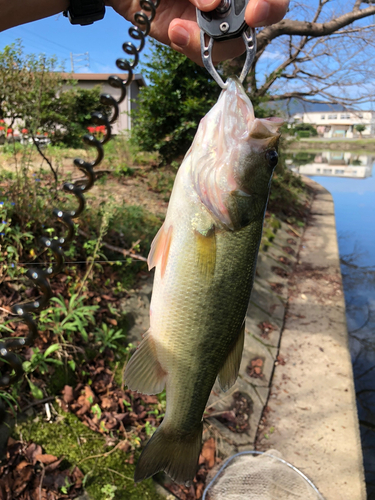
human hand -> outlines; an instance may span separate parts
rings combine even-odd
[[[155,18],[152,23],[150,35],[161,42],[184,54],[198,64],[202,65],[200,45],[200,30],[196,21],[196,6],[203,11],[212,11],[219,5],[221,0],[161,0]],[[289,0],[249,0],[245,15],[246,22],[249,26],[258,27],[276,23],[284,17],[288,8]],[[213,61],[219,62],[236,57],[245,51],[245,47],[242,38],[214,44],[213,51]],[[109,0],[105,3],[111,6],[121,15],[132,22],[134,13],[140,10],[139,0]]]

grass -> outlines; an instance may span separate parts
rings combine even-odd
[[[156,493],[152,479],[146,480],[139,484],[135,485],[133,479],[135,466],[125,462],[130,456],[118,449],[112,452],[113,448],[107,448],[105,438],[101,435],[92,431],[82,424],[78,418],[71,414],[60,413],[59,417],[52,425],[40,416],[34,419],[16,425],[13,431],[13,436],[16,440],[21,438],[27,442],[32,441],[42,446],[46,453],[59,457],[64,457],[65,468],[77,466],[85,476],[84,483],[85,489],[93,500],[103,500],[103,489],[108,485],[117,486],[113,498],[115,500],[161,500],[163,499]]]
[[[13,432],[14,437],[40,444],[47,453],[64,458],[67,467],[77,465],[85,475],[85,488],[92,499],[104,500],[103,491],[112,487],[115,500],[159,499],[150,480],[135,486],[133,482],[134,465],[125,462],[130,457],[118,449],[110,453],[103,436],[88,429],[72,414],[56,410],[60,413],[54,424],[44,421],[40,414],[36,419],[17,424]],[[145,207],[126,202],[119,198],[107,205],[107,197],[92,200],[80,219],[80,227],[89,234],[89,238],[78,236],[69,252],[69,260],[88,260],[97,239],[104,211],[109,210],[109,222],[103,242],[122,248],[130,248],[137,242],[135,251],[146,256],[152,240],[162,222],[163,216],[152,212]],[[142,153],[131,148],[124,138],[117,138],[106,146],[107,156],[101,168],[110,170],[110,178],[114,191],[118,185],[130,182],[141,185],[143,197],[154,195],[164,202],[169,198],[176,170],[172,167],[161,170],[155,169],[156,155]],[[13,217],[12,232],[18,225],[20,231],[25,231],[30,222],[29,231],[34,232],[35,240],[25,242],[19,257],[26,259],[36,248],[35,241],[43,232],[42,224],[55,226],[57,235],[61,233],[45,213],[54,205],[67,207],[65,197],[56,203],[50,192],[50,174],[47,170],[41,177],[41,182],[35,184],[32,175],[36,169],[33,152],[31,167],[16,194],[23,205],[9,207],[9,218]],[[305,187],[302,181],[283,166],[283,153],[273,180],[268,211],[279,215],[283,219],[296,220],[304,215]],[[113,280],[114,273],[108,273],[108,282],[105,286],[94,274],[105,274],[106,268],[95,267],[88,284],[88,290],[99,298],[105,289],[120,287],[119,294],[133,286],[138,271],[146,269],[145,263],[126,259],[119,272],[119,285]],[[86,157],[88,153],[83,150],[76,150],[47,147],[45,153],[58,162],[78,156]],[[65,383],[74,384],[74,373],[56,369],[53,382],[49,384],[49,391],[57,394]],[[272,239],[280,224],[276,217],[271,216],[266,219],[263,247],[272,243]],[[0,195],[9,197],[13,194],[6,192],[11,183],[16,180],[16,175],[10,168],[0,174]],[[70,269],[66,285],[73,289],[73,283],[78,282],[79,273]],[[108,260],[124,258],[102,246],[100,250]],[[116,328],[120,328],[126,322],[118,312]],[[115,376],[121,384],[121,362]],[[2,156],[8,161],[12,159],[9,152]],[[85,352],[90,359],[90,345]],[[34,190],[24,189],[29,187],[29,180]],[[23,151],[18,151],[17,155],[21,158]]]

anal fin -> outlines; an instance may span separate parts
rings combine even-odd
[[[245,329],[245,319],[241,328],[240,333],[235,343],[231,348],[229,352],[226,360],[218,375],[218,380],[221,388],[224,392],[228,390],[235,382],[238,376],[242,355],[244,343]]]
[[[124,375],[125,382],[129,389],[145,394],[151,395],[160,393],[164,388],[167,374],[163,369],[157,357],[153,338],[149,330],[145,335],[142,341],[136,351],[131,358],[126,367]]]

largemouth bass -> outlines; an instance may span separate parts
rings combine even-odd
[[[216,378],[224,391],[230,388],[237,379],[243,348],[245,327],[244,322],[251,292],[272,174],[277,161],[280,119],[255,119],[252,105],[239,81],[233,77],[215,105],[202,120],[192,145],[177,173],[165,221],[152,243],[148,260],[149,268],[156,267],[150,311],[150,328],[126,367],[125,381],[130,389],[146,394],[157,394],[166,387],[167,406],[163,421],[142,452],[135,471],[135,481],[141,481],[163,469],[177,483],[186,483],[194,479],[201,447],[204,409]]]

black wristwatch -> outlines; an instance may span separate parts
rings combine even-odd
[[[68,10],[62,14],[70,19],[71,24],[77,25],[78,24],[83,26],[92,24],[97,21],[103,19],[105,14],[105,5],[103,0],[70,0],[70,5]]]

